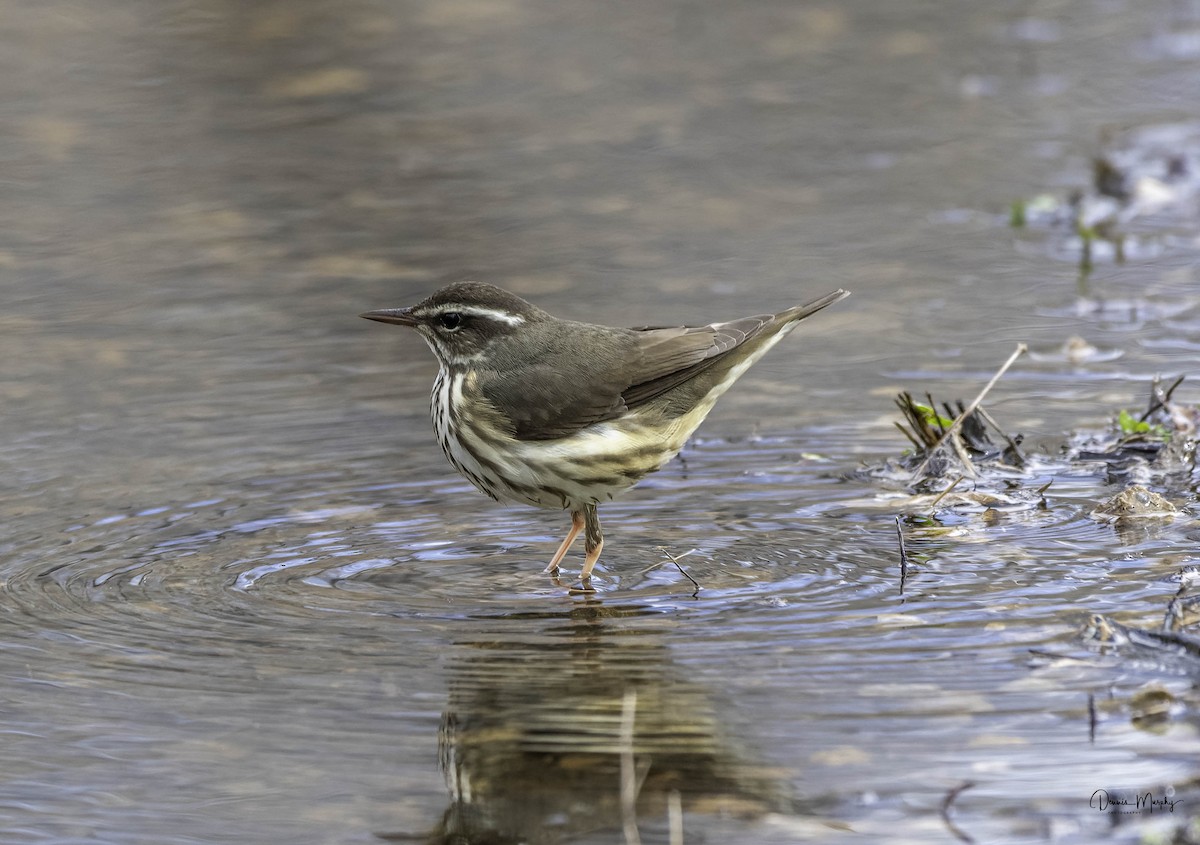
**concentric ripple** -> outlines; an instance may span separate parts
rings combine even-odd
[[[453,480],[368,486],[333,486],[316,493],[295,482],[242,501],[216,499],[108,515],[68,528],[52,557],[42,537],[14,549],[4,574],[7,597],[30,618],[49,622],[83,618],[93,632],[107,624],[124,632],[134,623],[151,639],[157,623],[200,640],[225,634],[219,626],[304,625],[323,615],[463,617],[489,605],[514,609],[566,595],[539,571],[568,523],[565,514],[499,507]],[[597,582],[604,593],[677,607],[693,602],[694,587],[679,567],[698,582],[705,612],[728,611],[748,602],[783,608],[802,595],[806,614],[854,601],[874,603],[897,588],[898,559],[870,564],[880,545],[890,545],[894,513],[920,513],[929,498],[884,493],[867,500],[796,443],[783,440],[741,443],[703,441],[629,497],[601,508],[608,539]],[[1068,584],[1091,584],[1117,544],[1125,559],[1162,555],[1163,527],[1143,526],[1135,536],[1087,518],[1098,490],[1094,478],[1058,476],[1048,506],[984,494],[956,493],[941,504],[937,522],[905,521],[911,568],[907,590],[977,590],[992,567],[1014,567],[1013,585],[1025,583],[1044,566],[1068,577],[1048,578],[1047,595],[1066,608],[1076,600]],[[993,544],[1003,537],[980,570],[981,545]],[[583,553],[577,548],[565,565],[567,579]]]
[[[788,777],[808,792],[896,794],[894,755],[928,781],[960,780],[979,760],[1027,780],[1065,807],[1099,770],[1114,778],[1129,767],[1128,748],[1142,742],[1126,719],[1105,723],[1111,744],[1081,755],[1077,743],[1088,693],[1112,681],[1106,660],[1081,644],[1077,630],[1092,612],[1146,625],[1178,589],[1176,574],[1196,562],[1181,550],[1189,521],[1121,528],[1089,518],[1106,485],[1093,475],[1043,459],[1030,473],[1056,479],[1043,499],[965,490],[941,501],[931,517],[930,498],[874,488],[819,456],[849,448],[829,432],[801,439],[702,440],[634,493],[601,509],[608,540],[592,596],[567,591],[582,550],[569,557],[561,585],[540,572],[567,524],[566,514],[499,507],[452,478],[382,485],[293,478],[257,486],[251,494],[108,514],[14,543],[4,563],[0,618],[19,632],[40,681],[73,689],[101,677],[111,694],[151,702],[164,695],[184,709],[197,696],[210,708],[253,689],[245,710],[225,709],[239,724],[259,723],[263,703],[296,697],[326,720],[349,720],[339,736],[369,749],[386,729],[345,711],[342,698],[351,689],[356,709],[407,700],[408,734],[434,736],[428,711],[441,712],[463,771],[505,803],[541,783],[508,787],[495,766],[542,778],[541,755],[582,754],[611,748],[624,690],[635,684],[657,755],[715,793],[742,795],[760,808],[785,806]],[[1146,759],[1143,770],[1173,777],[1186,769]],[[575,744],[581,718],[597,720],[587,746]],[[902,580],[896,514],[907,548]],[[681,732],[674,721],[683,710],[694,720]],[[108,708],[110,722],[121,723],[120,702]],[[286,749],[306,740],[286,732]]]

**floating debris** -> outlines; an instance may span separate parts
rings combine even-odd
[[[1030,356],[1032,360],[1041,362],[1066,363],[1076,366],[1081,366],[1087,364],[1111,362],[1120,358],[1125,354],[1122,350],[1112,349],[1101,349],[1093,345],[1080,336],[1072,336],[1065,341],[1062,346],[1055,350],[1049,351],[1031,351]]]
[[[1179,631],[1169,630],[1152,630],[1123,625],[1115,622],[1100,614],[1092,614],[1084,628],[1083,639],[1118,647],[1132,647],[1184,659],[1188,668],[1195,673],[1200,673],[1200,637]]]
[[[1162,496],[1140,485],[1132,485],[1111,498],[1091,512],[1090,516],[1098,521],[1107,522],[1141,519],[1173,519],[1178,511],[1174,505]]]
[[[1038,472],[1039,498],[1047,486],[1046,476],[1065,472],[1077,477],[1083,465],[1103,461],[1103,480],[1123,488],[1157,486],[1186,491],[1195,464],[1200,428],[1200,407],[1176,401],[1173,397],[1183,378],[1168,383],[1157,377],[1151,383],[1146,410],[1140,413],[1122,408],[1105,431],[1082,435],[1063,445],[1060,456],[1049,461],[1038,457],[1031,462],[1021,449],[1022,435],[1010,436],[980,403],[983,393],[970,405],[944,402],[939,406],[928,393],[922,402],[905,390],[894,401],[905,419],[893,422],[913,448],[898,459],[863,471],[873,477],[900,482],[911,491],[947,494],[957,482],[970,478],[976,490],[946,499],[946,504],[963,502],[966,495],[983,505],[990,496],[1002,507],[1031,499],[1021,487],[1032,471]],[[1153,504],[1151,497],[1131,489],[1125,499],[1117,497],[1095,511],[1097,518],[1173,514],[1176,510],[1169,502]],[[1104,507],[1119,508],[1127,505],[1126,512],[1108,511]]]
[[[1010,436],[983,407],[982,399],[1025,348],[1022,344],[973,402],[937,403],[929,393],[920,401],[907,391],[895,398],[904,420],[894,422],[913,448],[899,457],[859,469],[858,474],[888,485],[892,491],[878,498],[893,511],[899,546],[900,593],[904,594],[929,558],[922,546],[952,535],[957,542],[988,542],[993,535],[989,527],[1009,520],[1042,520],[1044,513],[1058,507],[1079,508],[1079,497],[1071,494],[1063,503],[1053,502],[1046,492],[1060,480],[1073,490],[1085,476],[1114,485],[1115,491],[1106,500],[1096,494],[1087,517],[1112,526],[1124,543],[1132,545],[1165,530],[1185,507],[1168,499],[1190,502],[1200,409],[1173,399],[1183,380],[1152,380],[1147,408],[1141,414],[1125,409],[1114,415],[1107,430],[1027,456],[1021,451],[1021,436]],[[1180,623],[1192,608],[1181,599],[1176,604]],[[1187,582],[1200,582],[1200,575],[1189,574]]]

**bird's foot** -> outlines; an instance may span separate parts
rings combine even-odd
[[[578,584],[574,586],[568,586],[568,583],[560,579],[558,570],[555,570],[550,579],[553,586],[562,588],[566,588],[569,595],[591,595],[597,592],[596,588],[592,586],[590,578],[582,578]]]
[[[568,588],[568,594],[573,595],[588,595],[595,594],[597,591],[591,584],[590,578],[585,578],[580,581],[579,585]]]

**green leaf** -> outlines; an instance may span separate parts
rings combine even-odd
[[[1166,441],[1170,440],[1171,433],[1165,426],[1136,419],[1127,411],[1123,409],[1119,412],[1117,423],[1121,432],[1126,435],[1146,435],[1155,439]]]
[[[935,409],[913,401],[912,406],[920,413],[921,417],[926,424],[943,428],[949,428],[953,423],[953,419],[948,419],[938,414]]]
[[[1128,434],[1133,434],[1146,433],[1150,431],[1150,426],[1148,422],[1136,420],[1127,410],[1122,409],[1119,414],[1118,421],[1118,426],[1123,433]]]

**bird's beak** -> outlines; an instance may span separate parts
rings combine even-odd
[[[370,311],[360,314],[362,318],[385,323],[409,326],[416,326],[418,321],[411,313],[412,308],[397,308],[395,309],[383,309]]]

